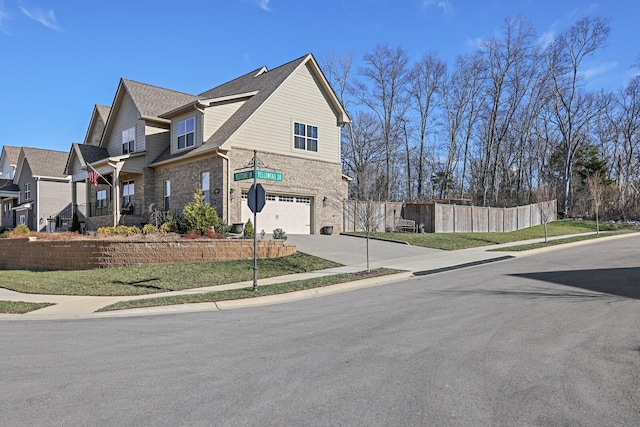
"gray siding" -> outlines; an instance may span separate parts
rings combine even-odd
[[[194,110],[171,119],[171,153],[175,153],[181,151],[188,151],[203,144],[203,114],[198,111]],[[191,117],[195,117],[195,123],[194,146],[180,150],[178,150],[177,133],[178,123],[183,120],[190,118]]]
[[[155,159],[169,146],[170,140],[170,133],[169,126],[163,127],[147,124],[145,127],[145,132],[146,134],[145,139],[147,164],[151,162]]]
[[[289,78],[239,131],[230,141],[232,147],[251,149],[255,148],[262,151],[336,163],[340,163],[340,128],[337,123],[337,115],[329,103],[315,78],[306,66],[301,68]],[[293,148],[293,122],[298,122],[318,127],[318,152],[306,151]]]
[[[203,140],[206,141],[246,102],[244,101],[239,101],[217,104],[204,110],[204,133]]]
[[[135,126],[136,128],[136,151],[144,151],[144,124],[138,121],[139,113],[128,93],[125,92],[120,108],[118,110],[114,123],[111,128],[111,133],[108,137],[108,141],[106,147],[111,156],[118,156],[122,155],[122,132],[125,130]]]
[[[71,184],[68,182],[58,182],[54,181],[40,180],[38,184],[38,207],[37,212],[38,218],[34,218],[34,225],[37,221],[39,231],[46,231],[47,219],[52,216],[71,206]],[[83,199],[84,189],[79,187],[80,191],[78,195],[79,199]]]

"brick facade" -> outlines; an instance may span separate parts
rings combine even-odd
[[[344,201],[347,197],[347,183],[342,177],[341,165],[322,161],[312,161],[297,157],[259,152],[258,159],[267,166],[283,173],[283,182],[260,181],[267,193],[274,193],[287,195],[311,197],[311,232],[318,235],[323,226],[333,226],[334,233],[342,232],[342,210]],[[241,222],[241,203],[247,203],[240,198],[243,191],[247,191],[252,184],[252,180],[229,182],[237,197],[231,202],[230,217],[230,223]],[[253,150],[234,149],[229,154],[231,171],[247,166],[253,157]]]
[[[78,270],[147,264],[187,262],[197,262],[248,259],[253,258],[253,241],[241,239],[237,240],[192,240],[169,242],[156,242],[92,240],[55,241],[35,240],[25,239],[0,239],[0,269],[59,270]],[[297,252],[295,246],[284,246],[281,240],[258,241],[258,258],[271,258],[291,255]]]

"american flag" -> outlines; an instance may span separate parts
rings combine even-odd
[[[89,181],[95,185],[93,186],[97,186],[98,185],[98,181],[100,176],[98,172],[94,171],[90,171],[92,172],[89,172],[88,177]]]

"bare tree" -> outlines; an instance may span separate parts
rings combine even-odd
[[[548,50],[547,59],[554,99],[553,108],[553,120],[562,138],[560,147],[564,156],[563,163],[563,211],[565,215],[569,212],[570,198],[570,186],[576,154],[578,150],[586,141],[585,137],[593,120],[600,112],[596,97],[592,94],[585,92],[582,87],[581,66],[585,58],[604,46],[610,31],[607,19],[585,17],[557,37]]]
[[[385,149],[385,190],[384,199],[389,200],[392,196],[391,185],[392,156],[397,138],[398,127],[393,118],[404,116],[397,109],[406,110],[405,96],[406,90],[405,86],[408,80],[408,57],[405,51],[400,47],[392,49],[385,45],[377,45],[372,51],[364,55],[365,66],[360,70],[360,74],[364,79],[355,82],[352,90],[353,96],[363,105],[369,108],[379,121],[382,139]]]
[[[595,212],[596,226],[597,234],[599,234],[599,213],[600,207],[603,201],[603,197],[605,188],[602,177],[599,171],[596,171],[593,175],[589,176],[586,180],[589,192],[592,199],[594,212]]]
[[[539,187],[535,190],[533,192],[534,199],[538,207],[541,218],[544,225],[544,242],[547,243],[548,241],[548,229],[547,224],[551,218],[555,217],[554,212],[550,208],[549,204],[555,197],[555,193],[553,187],[548,185],[544,185]]]
[[[412,109],[417,113],[419,122],[417,128],[418,138],[417,166],[417,185],[416,192],[419,199],[425,200],[425,172],[426,140],[429,127],[433,126],[432,119],[435,110],[440,104],[446,79],[446,63],[439,59],[435,53],[429,53],[414,65],[409,75],[409,96],[411,101]],[[449,149],[450,154],[456,150]]]

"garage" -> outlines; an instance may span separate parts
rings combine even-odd
[[[267,192],[265,205],[262,211],[258,213],[256,230],[259,234],[263,229],[266,233],[271,234],[275,228],[280,228],[288,234],[310,234],[311,226],[311,197],[270,194]],[[250,218],[253,223],[253,214],[250,210],[247,204],[247,193],[243,192],[242,197],[242,222],[246,223]]]

